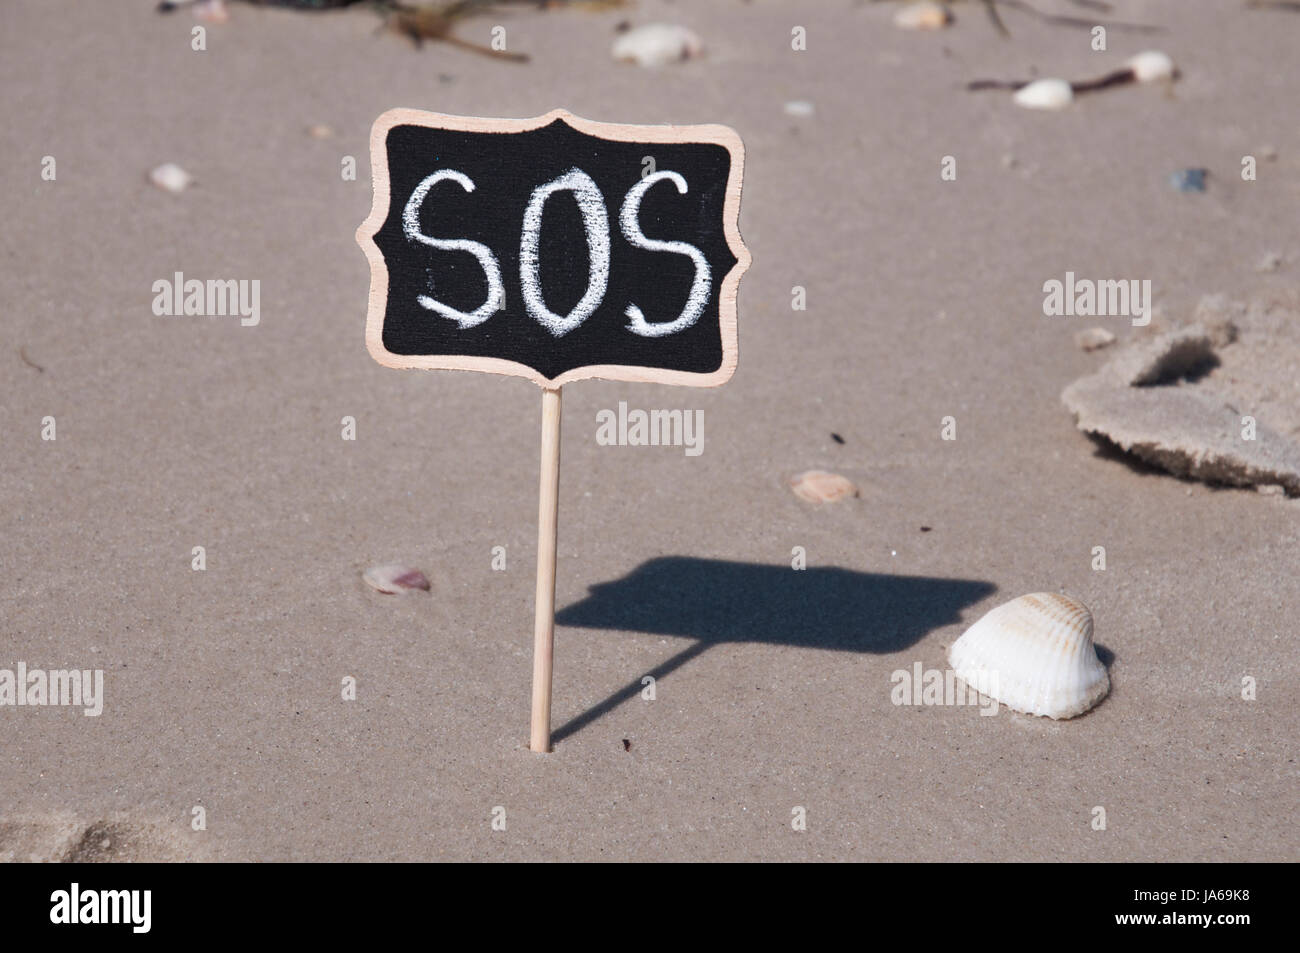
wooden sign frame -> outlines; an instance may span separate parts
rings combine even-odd
[[[531,119],[492,119],[448,115],[407,108],[393,108],[380,115],[371,129],[370,148],[374,192],[371,213],[356,231],[356,239],[370,263],[371,277],[366,329],[367,348],[376,361],[391,368],[470,370],[528,378],[544,389],[556,389],[571,381],[595,378],[624,381],[710,387],[719,386],[731,378],[738,362],[737,295],[739,282],[752,260],[741,238],[738,223],[745,148],[735,131],[723,125],[627,125],[586,120],[560,108]],[[558,120],[584,134],[601,139],[652,144],[682,144],[705,143],[723,146],[731,156],[723,208],[723,227],[726,243],[736,260],[719,285],[718,319],[721,333],[722,359],[718,369],[705,373],[642,366],[609,364],[582,366],[549,378],[532,367],[505,358],[462,355],[418,355],[393,353],[384,346],[383,329],[389,286],[388,266],[374,238],[390,214],[391,199],[387,147],[388,132],[396,126],[408,125],[481,133],[517,133],[543,128]]]

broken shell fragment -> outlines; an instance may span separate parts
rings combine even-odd
[[[1067,81],[1055,78],[1045,78],[1028,83],[1013,94],[1013,101],[1019,106],[1032,109],[1059,110],[1070,104],[1073,98],[1073,89]]]
[[[615,60],[634,63],[643,67],[657,67],[699,56],[704,51],[700,37],[688,28],[674,24],[654,23],[635,28],[617,37],[612,48],[612,55]]]
[[[1130,58],[1125,64],[1138,82],[1153,82],[1173,79],[1175,75],[1175,67],[1171,58],[1161,51],[1149,50],[1140,53]]]
[[[975,690],[1015,710],[1054,719],[1072,718],[1094,707],[1110,690],[1109,678],[1092,642],[1093,620],[1087,607],[1068,596],[1050,593],[1024,595],[991,610],[967,630],[949,649],[948,660],[956,675]]]
[[[186,189],[193,181],[192,176],[179,166],[173,163],[165,163],[151,170],[149,175],[150,181],[158,188],[174,193],[178,193]]]
[[[859,491],[855,484],[841,475],[818,470],[810,470],[790,478],[788,484],[797,497],[807,502],[814,503],[828,503],[859,495]]]
[[[951,21],[951,14],[945,5],[931,0],[916,0],[906,4],[894,13],[893,22],[897,28],[915,30],[932,30],[944,28]]]
[[[1076,345],[1081,349],[1089,352],[1106,347],[1115,342],[1117,336],[1107,329],[1100,327],[1094,327],[1077,332],[1074,337]]]
[[[418,569],[401,565],[384,565],[369,568],[364,572],[363,578],[366,583],[381,593],[390,594],[406,593],[415,590],[429,591],[430,585],[426,576]]]
[[[196,0],[192,8],[193,16],[200,21],[215,24],[222,24],[228,22],[229,14],[225,4],[225,0]]]

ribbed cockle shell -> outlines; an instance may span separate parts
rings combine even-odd
[[[949,663],[959,678],[981,693],[1017,711],[1059,719],[1075,717],[1096,705],[1109,692],[1110,680],[1092,642],[1093,622],[1089,608],[1068,596],[1051,593],[1037,593],[1019,597],[986,613],[949,648]]]

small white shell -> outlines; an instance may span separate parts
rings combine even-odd
[[[644,67],[657,67],[699,56],[703,50],[703,44],[699,36],[686,27],[672,24],[654,23],[632,29],[617,38],[612,46],[612,55],[615,60],[634,63]]]
[[[193,180],[189,173],[179,166],[173,163],[165,163],[152,170],[149,175],[150,181],[158,188],[174,193],[178,193],[186,189]]]
[[[784,105],[784,111],[787,115],[801,117],[812,117],[815,113],[815,107],[812,102],[800,100],[787,101]]]
[[[1022,596],[991,610],[967,630],[949,649],[948,661],[957,676],[979,692],[1017,711],[1058,719],[1075,717],[1096,705],[1109,692],[1110,680],[1092,641],[1093,621],[1088,608],[1070,597],[1052,593],[1038,593]]]
[[[390,594],[406,593],[415,590],[429,591],[430,587],[429,581],[421,571],[412,567],[401,565],[382,565],[367,569],[363,575],[364,582],[381,593]]]
[[[1064,108],[1072,102],[1073,92],[1071,85],[1065,80],[1054,78],[1047,78],[1032,81],[1014,93],[1013,100],[1019,106],[1032,109],[1056,110]]]
[[[944,28],[951,21],[951,15],[946,6],[931,0],[915,0],[898,9],[893,18],[894,25],[900,29],[921,30],[932,30]]]
[[[811,470],[796,475],[789,480],[788,484],[797,497],[807,502],[814,503],[822,503],[835,502],[845,498],[859,496],[859,491],[855,484],[840,475],[818,470]]]
[[[1133,73],[1138,82],[1152,82],[1172,79],[1175,71],[1174,63],[1168,55],[1160,51],[1151,50],[1142,52],[1132,57],[1127,61],[1126,65]]]

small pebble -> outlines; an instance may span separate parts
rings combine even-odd
[[[945,28],[951,20],[951,15],[946,6],[932,0],[913,0],[897,10],[893,18],[893,23],[897,28],[911,30],[933,30]]]
[[[333,128],[326,124],[312,124],[307,131],[309,136],[316,139],[325,139],[332,138],[334,134]]]
[[[1004,168],[1009,170],[1015,168],[1018,164],[1018,160],[1014,155],[1008,154],[1004,154],[1001,159],[1001,163]]]
[[[1273,145],[1263,145],[1257,151],[1258,157],[1266,161],[1275,161],[1278,157],[1278,150]]]
[[[1116,338],[1115,334],[1104,328],[1094,327],[1077,332],[1074,337],[1074,341],[1080,349],[1089,352],[1106,347],[1115,342]]]
[[[407,593],[415,590],[430,591],[430,582],[420,570],[408,566],[398,565],[382,565],[367,569],[363,575],[364,581],[373,588],[382,593],[389,594]]]
[[[152,170],[149,175],[150,181],[158,188],[174,193],[179,193],[185,190],[193,180],[192,176],[179,166],[173,163],[165,163]]]
[[[1258,493],[1262,495],[1278,497],[1285,495],[1285,488],[1277,484],[1261,484],[1256,487]]]
[[[838,501],[850,497],[857,497],[860,491],[851,481],[840,475],[818,470],[811,470],[796,475],[789,480],[788,484],[797,497],[807,502],[820,504]]]
[[[784,105],[784,111],[788,116],[809,117],[814,116],[815,108],[811,102],[799,100],[786,102]]]
[[[611,51],[614,59],[621,62],[630,62],[643,67],[658,67],[700,56],[704,50],[700,37],[688,28],[674,24],[654,23],[632,29],[620,35],[615,41]]]
[[[1206,192],[1206,178],[1208,174],[1208,170],[1201,168],[1181,169],[1169,175],[1169,185],[1176,190],[1183,193],[1198,192]]]
[[[1013,96],[1013,102],[1024,108],[1046,110],[1057,110],[1065,108],[1073,101],[1073,91],[1071,85],[1065,80],[1054,78],[1046,78],[1033,81],[1016,91]]]
[[[1279,253],[1273,252],[1266,253],[1257,265],[1255,270],[1260,273],[1264,273],[1276,271],[1280,269],[1283,263],[1283,258]]]
[[[226,23],[229,19],[229,13],[223,0],[196,0],[192,8],[193,16],[200,21],[215,24]]]

